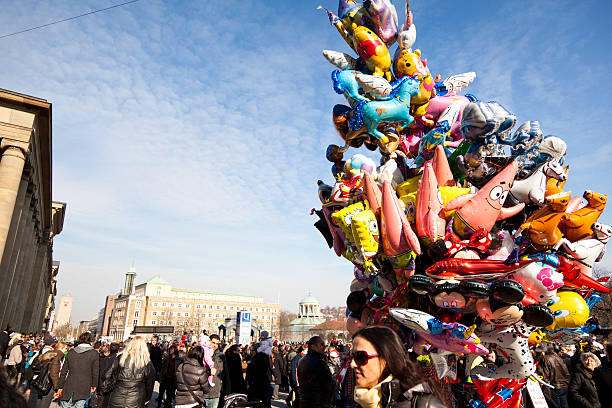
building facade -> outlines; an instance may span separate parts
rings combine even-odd
[[[71,313],[73,302],[73,297],[69,295],[61,296],[59,303],[55,311],[55,316],[51,332],[55,332],[58,328],[66,324],[66,323],[70,323]]]
[[[62,231],[66,204],[52,202],[52,169],[51,104],[45,100],[0,89],[0,283],[0,326],[5,327],[8,323],[16,331],[25,332],[40,331],[48,325],[55,294],[55,275],[58,270],[53,268],[52,246],[54,237]]]
[[[239,294],[176,288],[159,276],[152,278],[145,282],[134,287],[135,271],[132,266],[126,276],[126,281],[122,293],[114,300],[107,335],[114,339],[123,341],[129,337],[136,326],[174,326],[174,335],[179,335],[185,332],[197,334],[206,329],[209,334],[218,332],[221,325],[225,325],[227,319],[235,318],[237,311],[251,311],[251,318],[258,327],[273,334],[279,332],[280,305],[275,303],[265,303],[262,297]]]

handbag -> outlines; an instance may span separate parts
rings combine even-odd
[[[34,377],[30,383],[30,387],[34,389],[38,394],[40,396],[44,396],[48,395],[52,387],[52,383],[51,378],[49,373],[49,369],[48,365],[45,365],[37,376]]]
[[[116,358],[111,367],[105,375],[105,377],[102,382],[100,389],[101,393],[105,395],[111,393],[115,387],[115,385],[119,369],[119,360],[120,359]]]

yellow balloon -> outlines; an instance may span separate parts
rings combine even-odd
[[[557,292],[556,302],[549,307],[555,316],[555,320],[552,325],[545,328],[550,331],[560,328],[565,328],[570,329],[579,327],[584,325],[589,317],[590,313],[590,309],[584,299],[577,293],[568,291]]]
[[[347,240],[354,244],[351,221],[354,216],[364,211],[369,208],[368,204],[361,202],[357,202],[342,209],[332,214],[331,216],[334,221],[341,228],[344,233]]]
[[[369,209],[360,212],[352,217],[351,223],[353,239],[357,248],[365,259],[372,258],[378,253],[379,247],[379,230],[376,217],[373,211]]]

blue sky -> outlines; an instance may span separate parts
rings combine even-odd
[[[139,282],[159,274],[177,287],[254,293],[295,312],[298,300],[310,291],[325,305],[343,305],[352,275],[352,265],[334,256],[313,226],[309,210],[318,206],[316,179],[332,180],[324,152],[329,143],[341,144],[331,124],[331,108],[344,100],[333,92],[329,76],[333,68],[320,54],[323,49],[351,52],[316,5],[337,9],[336,1],[169,1],[143,0],[135,4],[0,40],[0,87],[44,98],[53,103],[53,199],[68,202],[64,232],[54,240],[54,256],[61,264],[57,294],[71,293],[74,297],[73,322],[89,318],[103,305],[105,295],[118,291],[129,266],[135,261]],[[420,48],[433,74],[450,75],[473,70],[478,76],[468,90],[482,100],[496,100],[518,116],[519,121],[539,120],[544,132],[566,139],[571,170],[566,188],[580,195],[586,188],[605,193],[612,192],[612,145],[606,120],[612,117],[610,80],[611,54],[610,4],[603,1],[467,1],[463,2],[412,0],[411,5],[417,30],[416,48]],[[85,1],[23,1],[15,1],[0,14],[0,35],[118,3],[107,0]],[[396,6],[403,19],[404,1],[395,1]],[[612,224],[610,209],[600,220]]]

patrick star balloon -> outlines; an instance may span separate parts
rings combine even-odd
[[[384,253],[390,258],[399,256],[412,251],[417,255],[421,255],[421,248],[417,237],[410,226],[405,214],[399,203],[399,201],[390,183],[386,180],[383,184],[382,194],[381,217],[381,234]]]
[[[469,238],[474,231],[480,228],[490,231],[496,221],[508,218],[517,214],[524,209],[525,204],[521,203],[515,206],[507,208],[502,206],[509,192],[518,169],[517,161],[514,161],[509,164],[476,193],[459,196],[451,201],[445,208],[445,211],[457,210],[453,216],[453,228],[456,234],[462,238]]]
[[[436,241],[444,237],[446,224],[444,217],[443,207],[443,203],[437,180],[431,163],[427,163],[424,167],[423,174],[419,186],[417,197],[416,220],[417,234],[424,244],[429,244]]]

